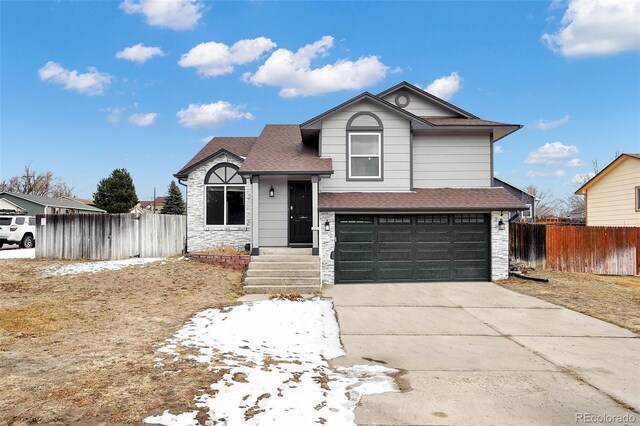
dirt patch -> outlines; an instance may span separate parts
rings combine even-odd
[[[154,368],[155,350],[193,315],[206,308],[233,305],[241,292],[241,273],[204,264],[171,259],[146,265],[92,274],[44,277],[41,273],[42,268],[68,263],[63,261],[17,260],[0,260],[0,375],[4,384],[0,388],[0,424],[53,423],[139,423],[148,415],[159,414],[166,409],[176,412],[194,410],[193,398],[215,380],[216,373],[182,356],[177,362],[166,358],[164,368]]]
[[[497,281],[497,284],[514,291],[539,298],[614,324],[640,334],[640,277],[599,276],[590,274],[549,271],[535,271],[528,274],[532,276],[548,278],[548,283],[537,282],[511,277],[506,280]]]

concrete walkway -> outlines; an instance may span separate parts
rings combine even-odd
[[[587,416],[623,416],[617,424],[640,424],[640,338],[630,331],[535,298],[515,293],[491,283],[428,283],[412,284],[341,285],[325,287],[325,295],[333,298],[341,329],[341,338],[348,356],[333,360],[333,365],[350,365],[375,362],[406,371],[403,377],[413,390],[364,397],[356,412],[356,422],[363,425],[492,424],[572,424],[593,423],[593,418]]]

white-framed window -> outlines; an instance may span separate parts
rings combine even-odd
[[[382,176],[382,142],[381,133],[377,132],[351,132],[348,134],[349,170],[348,178],[353,179],[380,179]]]
[[[205,178],[205,225],[245,225],[245,194],[246,186],[244,178],[237,173],[237,167],[233,165],[224,163],[216,166],[210,170]]]
[[[522,211],[522,217],[527,218],[531,218],[533,214],[532,209],[532,205],[527,203],[527,204],[524,205],[529,209]]]
[[[640,186],[636,186],[638,187],[635,187],[636,197],[636,211],[640,211]]]

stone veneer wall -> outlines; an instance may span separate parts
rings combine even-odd
[[[230,226],[216,225],[205,225],[205,187],[204,180],[207,173],[211,168],[220,163],[230,163],[239,167],[243,162],[226,155],[220,155],[197,168],[188,175],[187,236],[188,251],[197,251],[224,245],[228,245],[238,249],[244,249],[245,244],[250,243],[251,239],[250,231],[251,217],[251,186],[248,181],[245,188],[245,225],[234,225]]]
[[[490,230],[491,238],[491,280],[493,281],[508,278],[509,268],[509,233],[508,212],[504,212],[502,216],[500,211],[492,211],[491,216]],[[505,226],[505,230],[498,230],[498,223],[501,218]]]
[[[334,284],[335,270],[335,266],[334,261],[331,257],[331,253],[335,248],[335,212],[319,212],[320,244],[321,277],[321,282],[323,285],[330,284]],[[326,232],[324,226],[326,221],[329,221],[330,225],[330,231]]]

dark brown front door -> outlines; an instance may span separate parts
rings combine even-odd
[[[312,195],[311,182],[289,182],[289,245],[304,245],[312,243]]]

